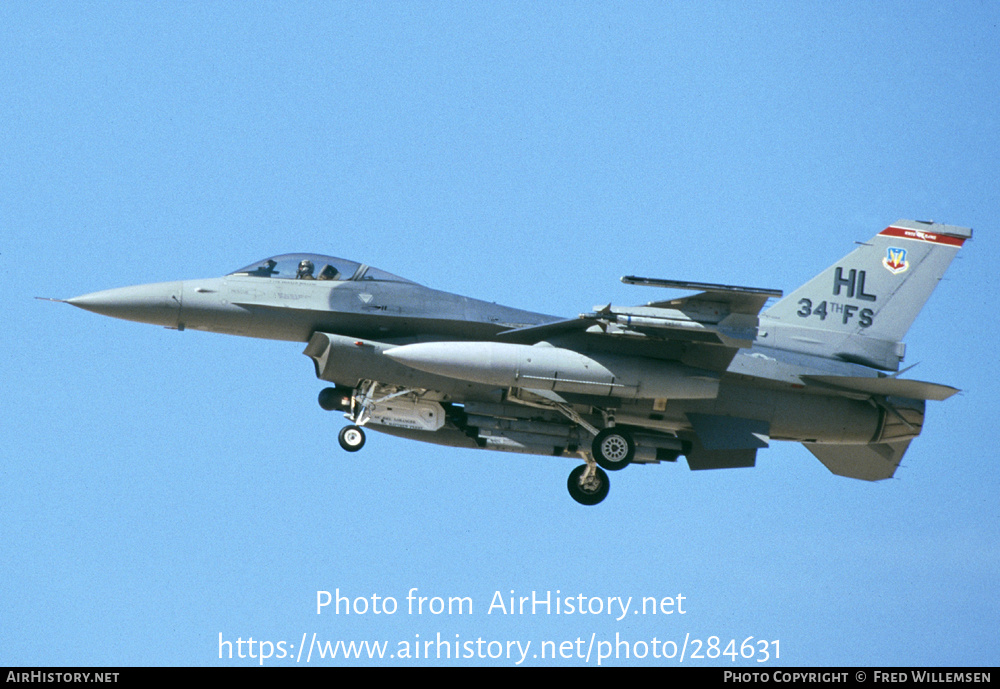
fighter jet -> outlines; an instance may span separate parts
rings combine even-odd
[[[600,503],[609,492],[609,473],[640,463],[676,462],[683,455],[692,470],[753,467],[758,450],[777,440],[801,443],[835,475],[871,481],[892,478],[911,441],[922,431],[926,400],[943,401],[958,391],[953,387],[903,378],[904,335],[964,242],[973,236],[969,228],[900,219],[786,297],[778,290],[633,277],[621,278],[627,284],[693,291],[692,295],[633,306],[604,305],[570,319],[511,308],[435,290],[367,265],[329,256],[290,253],[262,260],[222,277],[111,289],[66,300],[68,304],[104,315],[185,330],[202,330],[250,337],[303,342],[319,379],[334,384],[318,394],[321,407],[343,413],[349,423],[339,432],[339,445],[350,453],[363,448],[367,429],[441,445],[581,459],[566,481],[571,497],[585,506]]]

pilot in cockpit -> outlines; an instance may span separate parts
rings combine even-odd
[[[299,263],[296,279],[302,279],[311,280],[315,279],[313,274],[314,268],[314,263],[306,258]]]

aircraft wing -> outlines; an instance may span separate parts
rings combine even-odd
[[[752,346],[758,328],[758,314],[769,298],[781,296],[781,291],[707,283],[678,281],[626,276],[621,279],[627,284],[679,289],[700,290],[698,294],[671,300],[649,302],[643,306],[620,307],[607,304],[576,318],[504,331],[495,336],[496,341],[523,344],[532,344],[553,338],[585,332],[590,336],[613,338],[617,340],[614,348],[622,353],[679,361],[684,364],[715,371],[725,371],[738,349]]]
[[[595,325],[596,321],[582,316],[578,318],[560,320],[543,324],[513,329],[500,332],[495,337],[496,341],[518,344],[534,344],[555,336],[585,330]]]
[[[780,290],[776,290],[724,285],[709,283],[689,282],[629,276],[624,276],[620,280],[626,284],[690,290],[703,290],[700,294],[668,301],[651,302],[648,306],[675,309],[683,311],[689,310],[700,311],[707,307],[721,308],[731,313],[757,315],[769,298],[780,298],[784,293]]]

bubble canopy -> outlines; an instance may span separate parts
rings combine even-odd
[[[294,280],[361,281],[383,281],[411,283],[411,281],[367,265],[336,257],[313,254],[298,253],[280,255],[261,260],[229,274],[238,277],[253,277]]]

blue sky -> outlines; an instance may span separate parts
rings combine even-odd
[[[219,658],[219,641],[265,640],[296,655],[302,639],[404,642],[434,640],[502,642],[503,657],[459,659],[459,663],[508,666],[506,641],[532,642],[527,664],[596,664],[596,659],[532,657],[545,641],[627,641],[648,657],[610,658],[604,664],[677,664],[654,656],[651,643],[700,639],[780,641],[780,660],[685,659],[685,665],[979,665],[996,663],[1000,553],[995,306],[1000,135],[1000,11],[994,3],[193,3],[31,2],[0,5],[0,254],[5,268],[0,467],[0,665],[241,665],[259,661]],[[336,446],[341,421],[314,402],[321,387],[300,345],[184,332],[104,318],[33,296],[66,297],[118,286],[220,275],[269,255],[308,250],[363,261],[436,288],[566,317],[603,305],[647,302],[655,293],[618,283],[625,273],[792,290],[898,218],[933,219],[976,229],[906,339],[913,377],[960,387],[963,394],[930,406],[926,425],[893,480],[872,484],[834,477],[801,446],[773,442],[754,469],[691,473],[683,462],[621,471],[600,508],[581,508],[565,492],[572,461],[426,446],[371,433],[364,451],[350,456]],[[601,599],[684,596],[685,615],[502,615],[489,604],[509,591]],[[393,598],[397,614],[316,614],[317,590]],[[427,598],[469,597],[472,615],[410,615],[405,600],[412,588]],[[422,658],[370,661],[386,665],[420,665]]]

